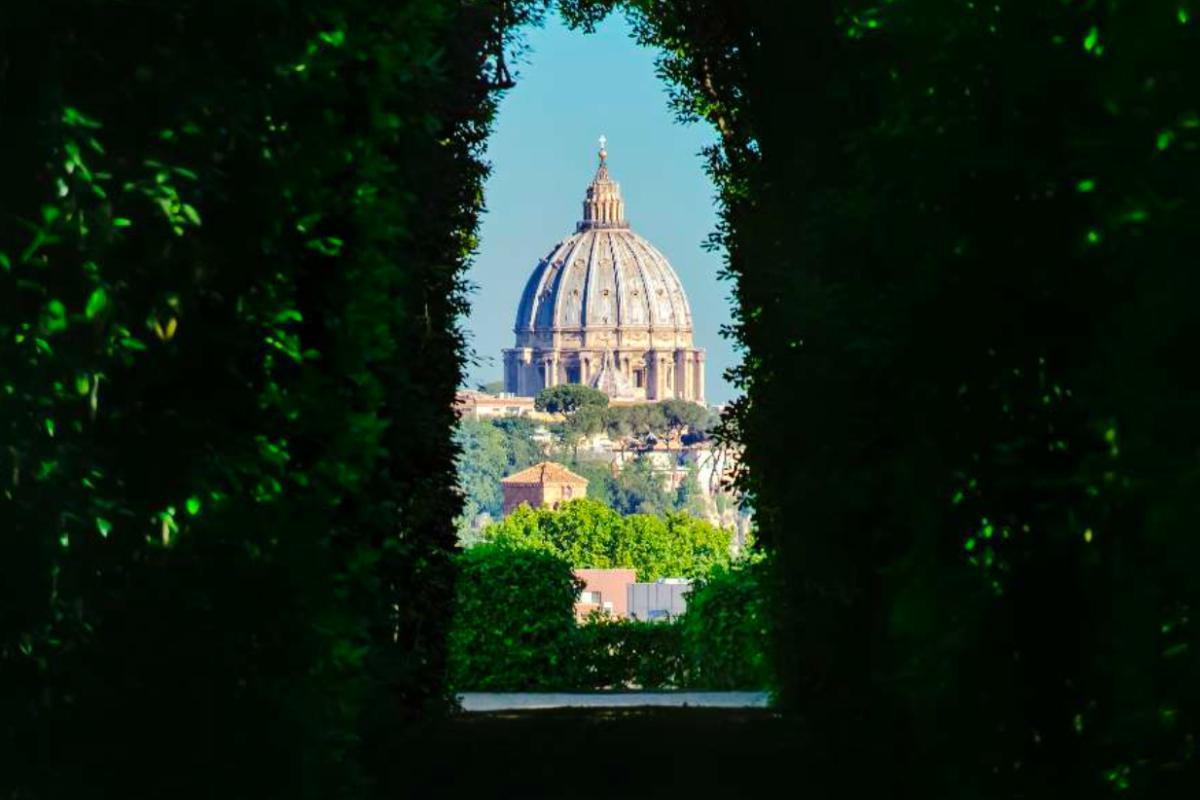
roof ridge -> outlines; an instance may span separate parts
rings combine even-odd
[[[510,475],[501,479],[501,483],[508,483],[513,484],[522,483],[572,482],[588,483],[587,479],[569,470],[566,466],[556,462],[545,460]]]

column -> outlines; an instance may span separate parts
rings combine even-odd
[[[674,392],[673,396],[678,399],[687,399],[689,394],[690,386],[688,364],[688,352],[682,349],[677,349],[675,352],[674,364],[675,364],[674,387]]]

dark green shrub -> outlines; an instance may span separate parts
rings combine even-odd
[[[683,672],[684,662],[680,627],[674,624],[618,619],[597,613],[578,627],[572,640],[572,678],[577,688],[604,689],[639,688],[645,689],[674,688],[686,685]]]
[[[688,597],[688,607],[680,622],[682,648],[685,650],[690,687],[710,689],[759,689],[770,685],[770,671],[765,649],[768,633],[764,593],[765,562],[737,562],[730,568],[718,567],[705,579],[697,583]]]
[[[478,545],[459,556],[460,569],[448,654],[451,685],[459,690],[500,690],[507,691],[558,688],[566,684],[566,661],[575,629],[573,605],[582,585],[574,577],[568,563],[549,553],[494,545]]]

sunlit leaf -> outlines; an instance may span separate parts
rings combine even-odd
[[[102,287],[98,287],[90,293],[86,306],[85,311],[86,318],[90,320],[94,319],[104,312],[108,306],[108,298],[106,290]]]
[[[102,127],[99,122],[86,116],[77,109],[68,106],[63,108],[62,119],[63,123],[69,126],[96,129]]]
[[[52,299],[47,304],[43,321],[44,326],[48,332],[53,333],[59,332],[66,329],[68,325],[66,308],[62,302],[56,299]]]

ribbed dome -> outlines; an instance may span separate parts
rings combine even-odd
[[[574,233],[556,244],[533,270],[517,307],[514,347],[504,350],[504,391],[530,397],[543,389],[564,384],[588,384],[600,389],[615,402],[657,401],[671,398],[704,402],[705,351],[694,346],[691,311],[680,280],[663,254],[628,227],[619,185],[609,176],[602,136],[599,167],[584,196],[583,216]]]
[[[689,345],[693,319],[681,282],[666,257],[645,239],[632,231],[626,222],[619,185],[608,176],[606,153],[602,148],[600,167],[584,199],[584,216],[575,233],[558,243],[537,265],[527,283],[518,306],[514,329],[516,335],[590,329],[669,331],[688,335]]]

